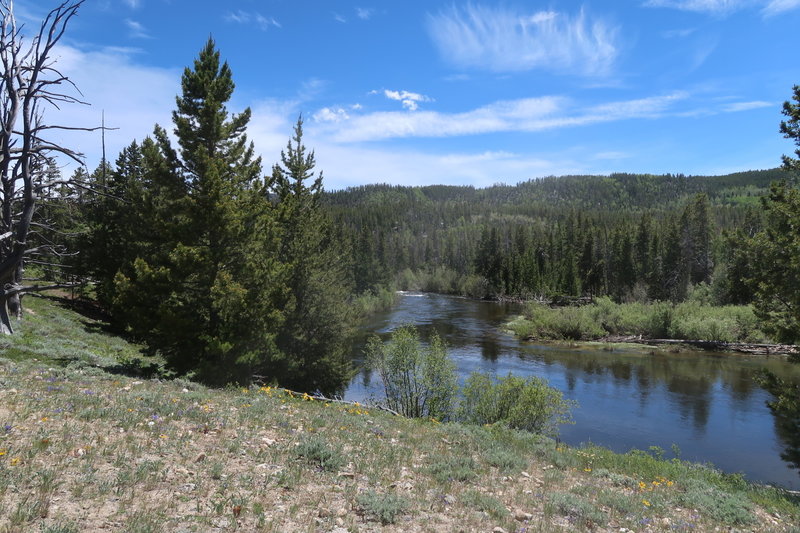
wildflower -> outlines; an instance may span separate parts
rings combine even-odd
[[[49,420],[48,417],[42,417],[40,420],[40,422],[44,423],[48,421]]]
[[[161,439],[167,439],[168,437],[168,436],[164,434],[160,434],[159,437]]]
[[[638,484],[640,490],[644,490],[648,487],[647,486],[644,482],[640,481]]]
[[[651,504],[648,500],[644,499],[643,498],[642,503],[647,507],[651,506]]]
[[[670,487],[674,485],[674,482],[670,480],[671,481],[667,481],[666,484],[669,488]]]
[[[19,457],[16,457],[12,458],[9,464],[11,465],[9,466],[14,466],[18,465],[21,461],[21,458]]]
[[[586,468],[584,468],[584,472],[591,472],[592,470],[592,468],[588,467]]]
[[[0,449],[0,456],[3,456],[7,454],[7,450],[5,449]]]

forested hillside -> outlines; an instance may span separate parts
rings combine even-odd
[[[775,169],[714,176],[615,174],[608,176],[563,176],[531,180],[514,186],[498,185],[483,189],[454,186],[409,187],[374,185],[352,188],[327,194],[325,200],[334,217],[348,232],[355,248],[354,274],[357,288],[363,290],[396,280],[400,287],[458,293],[481,297],[509,296],[522,298],[591,295],[610,295],[618,299],[683,300],[693,285],[710,284],[717,304],[749,301],[750,295],[741,281],[746,265],[738,264],[732,252],[739,234],[753,235],[760,226],[760,197],[768,192],[770,183],[785,177],[784,170]]]

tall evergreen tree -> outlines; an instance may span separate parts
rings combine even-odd
[[[339,392],[351,376],[350,360],[346,350],[348,314],[346,303],[351,288],[346,257],[347,252],[335,238],[331,220],[320,202],[323,191],[323,172],[316,176],[314,151],[308,152],[303,143],[302,116],[295,125],[294,134],[281,155],[281,162],[273,167],[272,184],[275,200],[274,209],[281,236],[279,259],[288,268],[287,291],[282,302],[284,321],[277,334],[277,347],[285,356],[278,380],[286,386],[302,390],[319,390],[326,393]]]
[[[131,330],[154,344],[178,372],[194,371],[204,380],[215,382],[246,381],[255,370],[262,370],[281,358],[274,344],[274,333],[282,318],[277,309],[282,292],[284,272],[272,249],[277,246],[277,234],[268,209],[265,186],[260,177],[261,165],[244,133],[251,114],[248,108],[240,114],[230,114],[226,107],[234,88],[230,67],[221,61],[213,40],[209,39],[191,68],[186,69],[182,77],[182,94],[176,98],[177,108],[172,115],[178,147],[174,149],[164,130],[156,126],[154,143],[146,144],[147,193],[143,199],[142,213],[151,220],[147,226],[160,234],[141,249],[150,253],[140,255],[116,274],[114,309]]]

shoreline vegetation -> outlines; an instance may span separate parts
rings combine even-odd
[[[640,344],[648,346],[684,346],[702,350],[731,351],[756,355],[789,355],[798,353],[798,346],[773,343],[760,328],[760,322],[750,305],[716,306],[689,300],[678,304],[664,302],[642,303],[616,303],[605,296],[584,305],[572,306],[553,306],[537,302],[526,302],[523,313],[508,322],[505,327],[524,341],[599,343],[610,344]]]
[[[571,447],[546,437],[497,425],[471,425],[398,417],[368,406],[330,403],[270,386],[210,388],[185,379],[164,379],[158,358],[142,356],[142,348],[110,333],[105,322],[75,312],[50,299],[31,299],[18,335],[0,339],[0,532],[42,531],[64,533],[101,529],[126,532],[191,531],[419,531],[467,530],[472,531],[797,531],[800,509],[797,495],[776,487],[750,483],[737,474],[725,474],[709,466],[681,460],[679,449],[669,452],[656,448],[619,454],[597,446]]]

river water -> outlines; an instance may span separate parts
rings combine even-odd
[[[742,472],[749,480],[773,483],[795,490],[800,489],[800,474],[780,457],[785,447],[766,402],[771,397],[754,382],[755,373],[765,367],[786,378],[800,381],[800,365],[789,364],[781,357],[770,358],[696,352],[647,354],[635,350],[574,349],[525,343],[502,331],[501,326],[513,315],[522,312],[518,304],[489,302],[432,294],[403,293],[394,309],[374,315],[365,327],[366,332],[387,338],[390,331],[404,324],[414,324],[424,340],[435,330],[445,339],[462,380],[473,371],[541,377],[563,392],[566,398],[577,400],[579,407],[573,410],[574,425],[561,425],[560,440],[573,445],[590,442],[621,452],[658,446],[666,450],[665,457],[672,457],[672,444],[680,448],[680,458],[700,462],[710,462],[725,472]],[[359,401],[382,396],[380,378],[362,367],[346,391],[344,398]],[[354,350],[357,364],[362,365],[362,342]]]

